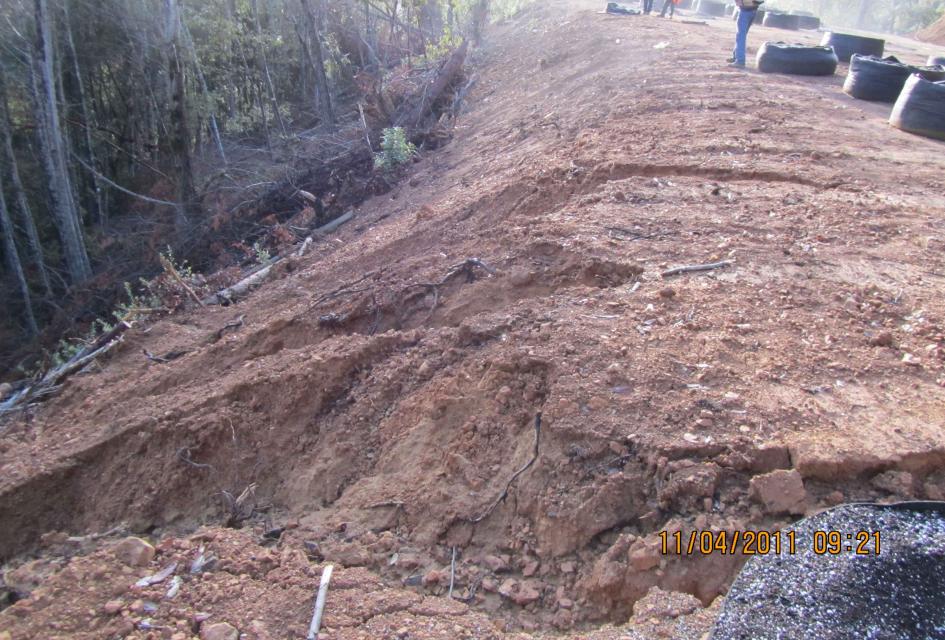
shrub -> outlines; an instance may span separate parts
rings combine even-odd
[[[392,171],[403,165],[407,164],[417,153],[415,146],[407,140],[405,130],[401,127],[385,128],[382,134],[381,152],[375,155],[374,163],[376,168],[385,171]]]

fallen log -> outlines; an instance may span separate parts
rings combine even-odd
[[[231,304],[264,281],[271,271],[285,257],[277,257],[263,265],[235,284],[208,296],[201,300],[201,305],[226,305]],[[296,255],[303,255],[313,238],[323,236],[334,231],[342,225],[354,218],[354,212],[349,212],[312,231],[312,236],[307,237]]]
[[[350,211],[322,226],[317,228],[312,232],[314,237],[327,234],[332,232],[344,224],[353,219],[354,215],[354,211]]]
[[[277,258],[253,272],[235,284],[219,291],[205,298],[201,301],[203,305],[227,305],[231,304],[264,281],[274,267],[282,258]]]
[[[122,318],[115,327],[101,335],[92,343],[82,349],[66,362],[59,366],[49,370],[39,381],[20,390],[0,404],[0,416],[13,411],[37,399],[55,392],[62,381],[85,367],[97,358],[107,353],[115,346],[122,341],[124,332],[132,327],[132,323]]]
[[[430,83],[423,93],[419,104],[405,116],[401,115],[397,120],[398,124],[409,123],[413,128],[421,129],[421,124],[432,111],[434,106],[444,93],[462,73],[468,49],[468,41],[465,41],[460,47],[453,52],[439,70],[436,76]]]

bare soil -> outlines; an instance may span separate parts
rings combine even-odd
[[[662,555],[659,531],[775,529],[840,501],[945,498],[945,353],[943,144],[889,128],[887,107],[857,102],[840,93],[842,73],[831,79],[770,76],[725,68],[734,26],[598,14],[603,4],[542,2],[494,29],[476,61],[478,78],[452,144],[423,158],[394,192],[365,203],[350,222],[237,306],[186,311],[134,330],[101,366],[71,380],[56,397],[5,427],[0,444],[0,556],[21,600],[0,612],[0,638],[189,638],[224,620],[252,638],[303,637],[322,565],[340,565],[328,599],[325,638],[510,638],[562,634],[572,638],[703,637],[743,559],[734,555]],[[804,480],[799,506],[786,513],[749,492],[753,476],[791,468]],[[148,566],[130,568],[114,557],[113,544],[129,531],[144,536],[159,550]],[[139,590],[130,585],[177,560],[181,593],[167,600],[168,581]],[[731,260],[729,268],[662,278],[669,267]],[[537,413],[542,413],[538,456],[492,512],[489,508],[534,453]],[[926,59],[925,44],[895,42],[889,50],[910,63]],[[219,559],[200,575],[187,570],[202,546]],[[757,27],[750,44],[799,36]],[[166,365],[150,362],[141,352],[188,352]],[[218,330],[241,315],[245,324],[218,337]],[[67,538],[124,527],[103,538]],[[454,599],[447,598],[455,548]]]

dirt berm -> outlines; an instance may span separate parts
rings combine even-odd
[[[416,163],[399,188],[360,207],[355,218],[236,306],[187,311],[130,331],[121,348],[0,436],[0,554],[22,600],[0,612],[0,626],[14,638],[188,638],[224,621],[251,638],[304,636],[320,569],[326,561],[340,565],[326,609],[326,638],[480,638],[566,632],[582,638],[702,636],[712,617],[742,558],[661,554],[659,531],[780,527],[807,512],[844,501],[944,497],[945,207],[943,145],[890,129],[878,107],[855,102],[839,91],[840,78],[794,79],[725,69],[732,26],[600,15],[598,5],[541,2],[493,30],[475,57],[477,80],[451,144]],[[156,558],[132,568],[115,557],[113,540],[133,532],[158,545]],[[128,588],[175,560],[182,582],[177,597],[166,598],[168,584]],[[728,268],[663,277],[668,268],[722,261]],[[535,451],[537,413],[542,413],[537,459],[488,511]],[[188,571],[201,548],[218,559],[202,574]],[[141,351],[188,353],[165,365],[148,361]],[[220,328],[242,316],[244,325],[217,338]],[[70,539],[124,525],[110,537]],[[752,48],[775,33],[753,29]],[[454,599],[447,598],[455,548]],[[926,54],[893,50],[906,62]]]

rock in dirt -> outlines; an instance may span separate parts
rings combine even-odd
[[[482,560],[483,564],[491,571],[494,573],[505,572],[509,571],[510,567],[510,560],[505,556],[485,555]]]
[[[685,593],[670,591],[665,591],[654,585],[646,595],[635,603],[633,607],[633,617],[638,620],[648,620],[652,618],[670,619],[689,614],[702,608],[702,603],[695,596]]]
[[[915,480],[911,473],[903,471],[895,471],[891,470],[879,474],[872,479],[871,483],[874,487],[895,495],[907,498],[914,497]]]
[[[115,556],[122,562],[130,566],[142,567],[148,565],[154,557],[155,553],[155,548],[143,539],[132,536],[123,540],[115,546],[114,551]]]
[[[201,640],[238,640],[239,636],[238,630],[228,623],[222,622],[202,626],[200,636]]]
[[[3,573],[3,583],[9,588],[22,595],[26,595],[30,593],[40,585],[52,571],[53,568],[49,560],[43,559],[37,559],[26,563],[14,569],[9,570]]]
[[[751,497],[762,505],[767,512],[773,514],[803,514],[806,510],[807,494],[801,476],[797,471],[793,470],[778,470],[765,474],[756,476],[751,479],[749,492]]]
[[[877,334],[868,341],[871,346],[882,347],[892,347],[894,343],[893,333],[886,331],[884,331]]]

